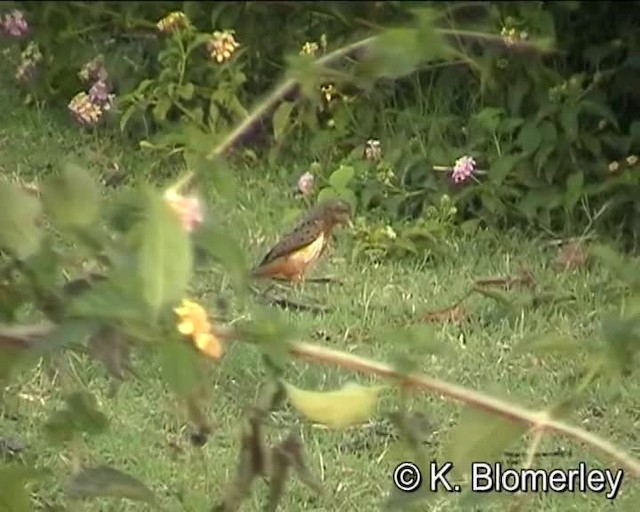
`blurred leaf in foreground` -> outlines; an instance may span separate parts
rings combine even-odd
[[[349,383],[341,389],[329,392],[318,392],[303,390],[289,384],[285,384],[288,397],[295,409],[309,420],[338,429],[365,422],[374,415],[380,392],[384,389],[384,386],[365,387],[354,383]]]

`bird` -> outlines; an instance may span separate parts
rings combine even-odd
[[[341,199],[331,199],[318,204],[307,212],[292,230],[284,235],[269,251],[252,271],[253,278],[268,278],[298,283],[302,281],[307,271],[324,253],[333,230],[337,226],[352,226],[351,217],[352,212],[349,203]]]

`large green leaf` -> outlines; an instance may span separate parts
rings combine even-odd
[[[276,141],[280,141],[283,135],[290,125],[291,115],[293,109],[296,103],[288,102],[282,102],[273,114],[273,121],[274,138]]]
[[[0,181],[0,205],[2,205],[2,213],[0,217],[0,248],[5,250],[22,259],[29,256],[37,251],[40,244],[41,232],[37,225],[37,220],[41,210],[40,202],[20,187],[5,181]]]
[[[468,408],[464,411],[450,436],[446,452],[446,460],[453,462],[454,470],[458,475],[470,472],[472,463],[477,461],[494,462],[500,458],[501,452],[526,433],[527,428],[519,424],[509,421],[498,415],[475,409]]]
[[[341,165],[338,169],[331,174],[329,178],[329,182],[332,187],[338,191],[348,187],[352,180],[355,174],[355,169],[351,166],[345,165]]]
[[[422,55],[418,30],[411,28],[397,28],[387,30],[374,41],[368,54],[369,59],[365,62],[365,73],[374,76],[383,76],[391,78],[396,78],[413,72],[419,65]]]
[[[154,494],[147,486],[137,479],[114,468],[106,466],[100,466],[84,469],[73,477],[68,486],[67,493],[74,498],[90,498],[107,497],[122,498],[154,504],[156,500]]]
[[[50,177],[44,184],[42,198],[45,210],[55,224],[61,228],[78,228],[90,226],[95,222],[100,210],[100,193],[96,183],[86,169],[71,163],[65,163],[60,174]]]
[[[142,288],[141,292],[144,299],[154,315],[158,315],[160,309],[181,299],[185,295],[191,274],[193,262],[193,256],[189,234],[182,226],[178,216],[159,195],[148,190],[145,194],[145,215],[139,226],[140,243],[138,265]]]
[[[493,184],[500,185],[508,175],[514,168],[521,158],[521,154],[507,154],[499,157],[496,161],[492,163],[489,174],[489,178]]]
[[[65,407],[53,413],[45,425],[45,431],[47,435],[52,441],[62,443],[70,441],[76,434],[85,433],[91,435],[102,433],[108,428],[108,419],[102,412],[97,409],[97,402],[94,396],[87,392],[75,392],[67,397]]]
[[[243,290],[248,274],[248,264],[245,252],[236,239],[226,230],[209,223],[203,226],[195,235],[194,240],[195,245],[204,251],[213,258],[219,262],[230,275],[239,291]]]
[[[187,343],[176,340],[169,340],[159,345],[162,373],[163,377],[175,394],[182,396],[186,396],[194,392],[201,383],[198,368],[198,355],[192,346]]]
[[[46,474],[44,471],[21,465],[13,464],[0,468],[0,510],[3,512],[30,512],[34,510],[33,504],[27,491],[24,486],[30,482],[41,478]]]

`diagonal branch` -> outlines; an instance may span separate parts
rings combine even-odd
[[[308,343],[298,342],[290,345],[290,353],[297,358],[318,363],[327,363],[350,370],[400,381],[405,386],[437,393],[471,406],[503,417],[511,421],[533,427],[537,431],[554,432],[591,446],[619,464],[636,477],[640,477],[640,462],[606,440],[583,429],[555,419],[545,411],[531,411],[516,404],[486,395],[482,393],[421,374],[403,375],[389,365],[358,356]]]

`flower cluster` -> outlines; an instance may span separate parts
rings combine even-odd
[[[298,189],[298,192],[304,196],[308,196],[312,191],[315,179],[313,174],[311,172],[307,171],[299,177],[297,185]]]
[[[18,38],[26,35],[29,29],[28,24],[22,12],[18,10],[14,10],[0,18],[0,26],[7,35]]]
[[[638,156],[634,155],[629,155],[623,160],[622,164],[631,167],[635,166],[639,160]],[[621,162],[617,161],[613,161],[608,164],[608,169],[610,173],[614,173],[618,171],[621,167],[621,163]]]
[[[513,46],[519,43],[528,39],[530,37],[526,31],[519,31],[513,27],[511,28],[503,27],[501,31],[501,36],[503,40],[507,46]]]
[[[211,59],[218,63],[222,63],[231,59],[232,56],[241,45],[235,40],[234,31],[228,30],[223,31],[214,31],[210,39],[207,44],[207,50]]]
[[[382,157],[382,150],[380,141],[376,139],[368,139],[365,144],[364,154],[364,158],[369,161],[379,161]]]
[[[309,55],[315,57],[319,51],[319,46],[317,42],[308,41],[304,43],[300,52],[300,55]]]
[[[472,175],[475,169],[476,163],[472,157],[468,156],[463,156],[456,161],[452,170],[451,175],[452,180],[456,183],[461,183],[469,179]]]
[[[215,359],[219,359],[222,355],[222,346],[220,341],[211,331],[211,325],[208,319],[207,313],[201,305],[188,299],[183,299],[179,307],[173,308],[178,318],[177,328],[180,333],[191,338],[197,349],[209,357]]]
[[[30,42],[21,54],[21,60],[15,74],[15,79],[21,83],[27,83],[34,77],[37,66],[42,60],[43,57],[36,42]]]
[[[184,13],[180,11],[172,12],[157,22],[156,26],[159,32],[164,33],[171,33],[190,27],[190,21]]]
[[[326,53],[327,47],[327,39],[326,34],[322,34],[321,38],[319,43],[314,41],[306,41],[302,46],[300,51],[300,55],[308,55],[313,57],[317,56],[319,52]]]
[[[169,188],[164,194],[164,199],[170,207],[179,217],[181,223],[186,231],[191,232],[203,222],[204,216],[200,200],[194,196],[183,196],[174,188]]]
[[[93,83],[87,92],[82,91],[75,95],[68,104],[68,108],[74,118],[81,124],[87,126],[92,126],[98,123],[104,113],[109,111],[112,107],[115,97],[111,92],[111,87],[108,80],[108,74],[104,65],[104,60],[102,56],[98,56],[85,64],[77,75],[84,83]]]

